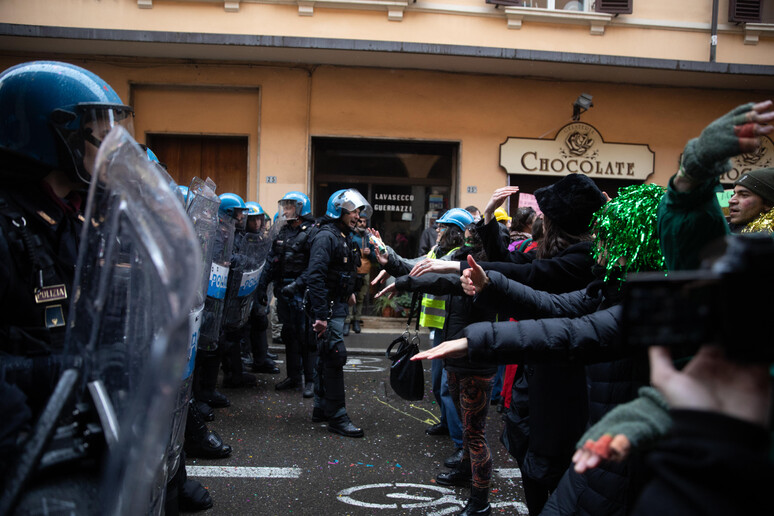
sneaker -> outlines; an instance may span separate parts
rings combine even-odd
[[[313,398],[314,396],[314,384],[311,382],[307,382],[305,385],[303,392],[303,397],[306,398]]]

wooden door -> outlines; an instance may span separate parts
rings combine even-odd
[[[188,186],[195,175],[205,180],[208,176],[216,183],[218,194],[228,192],[237,194],[247,201],[248,137],[154,134],[147,134],[146,139],[148,146],[166,166],[170,174],[179,185]]]

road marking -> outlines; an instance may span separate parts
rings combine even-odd
[[[301,474],[301,468],[283,468],[261,467],[241,467],[219,466],[194,466],[186,465],[186,472],[188,476],[197,477],[255,478],[299,478]]]
[[[495,468],[494,472],[495,471],[500,478],[521,478],[521,472],[519,468]]]

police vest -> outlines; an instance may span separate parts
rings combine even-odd
[[[280,275],[283,280],[293,280],[300,276],[307,268],[309,259],[309,247],[308,242],[314,225],[313,222],[306,221],[298,227],[298,232],[293,235],[282,235],[273,242],[273,254],[278,257],[279,263]]]
[[[441,329],[444,328],[446,311],[445,306],[445,297],[438,297],[428,294],[424,294],[422,298],[419,324],[424,327]],[[435,247],[428,253],[427,258],[436,259],[436,249]],[[445,254],[448,255],[460,248],[456,247]]]
[[[356,270],[360,263],[360,254],[353,242],[337,229],[333,228],[331,224],[328,228],[337,235],[335,240],[336,244],[332,250],[328,272],[326,276],[326,287],[328,291],[329,298],[334,301],[344,302],[354,291],[356,275]]]

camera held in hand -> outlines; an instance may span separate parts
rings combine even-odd
[[[693,355],[700,345],[715,344],[723,347],[730,359],[745,362],[774,363],[774,343],[771,338],[771,318],[774,314],[774,240],[770,235],[760,234],[727,236],[725,253],[708,269],[662,273],[642,273],[630,275],[625,285],[623,332],[628,345],[636,347],[658,345],[672,348],[674,358]]]

